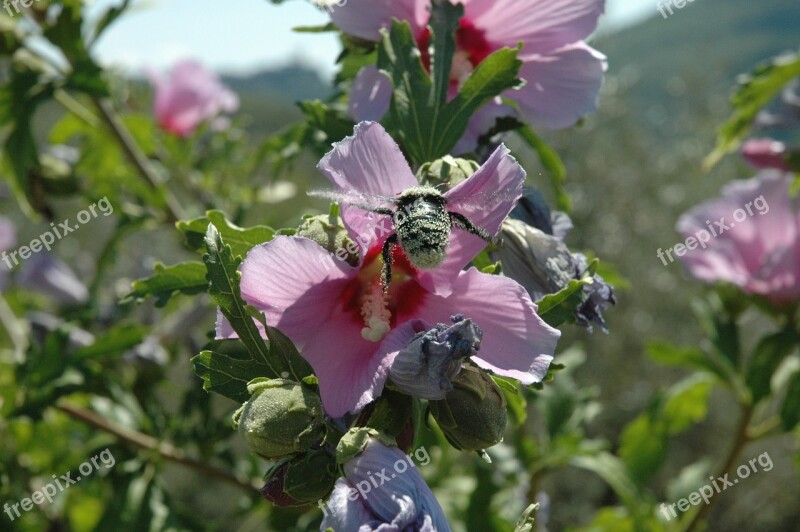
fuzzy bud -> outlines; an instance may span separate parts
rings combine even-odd
[[[418,176],[422,185],[431,186],[445,185],[449,190],[472,175],[477,171],[480,166],[477,162],[471,160],[456,158],[449,155],[432,162],[424,164],[418,172]]]
[[[454,388],[443,400],[430,402],[431,412],[447,439],[457,450],[477,451],[491,447],[502,441],[507,421],[506,402],[502,392],[487,373],[472,365],[465,364],[456,380],[452,381]]]
[[[316,393],[297,383],[281,379],[257,379],[247,386],[252,396],[234,415],[233,419],[235,428],[244,436],[249,449],[256,454],[267,459],[275,459],[306,451],[325,436],[324,414],[320,398]]]
[[[357,265],[359,260],[358,245],[350,239],[347,232],[338,215],[329,214],[307,217],[297,230],[296,236],[308,238],[353,266]]]

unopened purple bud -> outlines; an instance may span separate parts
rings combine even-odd
[[[389,376],[394,385],[403,393],[426,400],[441,400],[452,388],[452,380],[458,376],[462,361],[476,355],[479,350],[483,333],[479,327],[470,319],[458,315],[453,317],[453,325],[439,324],[432,329],[417,334],[404,350],[399,351],[389,371]]]

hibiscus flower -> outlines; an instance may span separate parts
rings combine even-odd
[[[455,90],[483,60],[496,50],[506,47],[515,48],[521,41],[524,46],[518,57],[523,63],[519,76],[527,83],[521,89],[508,91],[504,96],[515,102],[521,119],[535,126],[553,129],[569,127],[596,108],[598,94],[607,65],[605,56],[581,41],[595,29],[598,18],[604,11],[604,0],[450,0],[464,5],[465,12],[456,35],[456,51],[451,72],[451,97]],[[367,40],[379,41],[379,30],[390,25],[393,17],[408,22],[423,53],[423,61],[428,63],[430,0],[350,0],[344,5],[331,9],[332,22],[345,33]],[[391,96],[391,88],[372,66],[359,77],[351,94],[350,112],[355,120],[377,120],[386,112]],[[517,115],[517,110],[493,100],[478,112],[457,151],[461,152],[474,148],[477,139],[494,125],[494,119],[500,116]]]
[[[477,269],[462,270],[486,244],[480,238],[454,228],[446,260],[435,270],[419,270],[412,265],[398,247],[394,252],[393,279],[386,293],[380,283],[381,262],[379,258],[382,245],[391,233],[391,217],[370,213],[343,203],[341,210],[343,221],[354,241],[364,243],[359,264],[352,266],[314,242],[302,237],[280,236],[250,251],[241,267],[241,290],[244,300],[266,314],[267,324],[278,328],[296,343],[318,378],[322,402],[328,414],[335,417],[360,410],[380,395],[393,359],[419,331],[419,321],[429,324],[448,323],[455,314],[471,319],[483,332],[481,352],[472,359],[477,365],[492,372],[517,379],[527,386],[543,379],[551,360],[560,332],[547,325],[536,313],[536,307],[522,286],[509,278],[481,273]],[[391,196],[418,184],[399,148],[378,123],[361,123],[352,136],[337,144],[318,166],[340,191]],[[502,145],[475,174],[445,194],[449,209],[463,214],[494,236],[520,196],[525,172]],[[233,333],[226,321],[219,319],[218,337],[231,337]],[[480,205],[472,205],[469,198],[481,197]]]

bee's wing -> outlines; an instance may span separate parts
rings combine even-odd
[[[397,201],[395,197],[364,193],[357,191],[340,192],[329,190],[313,190],[308,192],[308,196],[325,198],[329,200],[350,205],[365,210],[372,211],[379,208],[385,208],[391,205],[395,205]]]
[[[464,210],[472,211],[491,208],[499,202],[516,200],[520,193],[514,190],[503,190],[501,191],[488,191],[469,195],[468,197],[449,199],[447,203],[448,207],[457,207]]]

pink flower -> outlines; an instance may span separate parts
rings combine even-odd
[[[745,142],[741,149],[741,154],[751,166],[760,169],[774,169],[786,171],[790,171],[789,166],[784,158],[786,154],[786,146],[781,142],[767,138],[751,139]]]
[[[446,261],[434,270],[417,270],[397,247],[394,252],[393,279],[388,292],[384,294],[380,284],[380,249],[393,230],[389,216],[374,215],[343,203],[341,211],[344,223],[356,241],[364,244],[361,262],[354,268],[309,239],[281,236],[250,251],[241,268],[241,288],[244,299],[266,314],[267,323],[280,329],[295,342],[316,373],[323,403],[329,415],[337,417],[349,412],[356,412],[380,395],[393,359],[426,324],[448,323],[456,313],[472,319],[484,333],[482,347],[474,363],[497,374],[515,378],[527,385],[540,381],[545,375],[560,334],[537,316],[535,306],[522,286],[510,279],[462,269],[485,245],[477,236],[454,229]],[[361,123],[352,136],[337,144],[318,166],[340,191],[391,196],[418,184],[398,147],[379,124]],[[463,214],[491,234],[496,234],[520,194],[525,173],[502,145],[474,175],[445,194],[449,209]],[[480,209],[469,207],[468,198],[488,192]],[[219,337],[231,337],[230,327],[221,319],[217,331]],[[497,194],[508,189],[512,194]]]
[[[508,91],[505,96],[517,103],[522,118],[533,125],[548,128],[564,128],[572,125],[596,108],[597,97],[607,65],[605,56],[582,42],[596,27],[597,19],[604,9],[604,0],[451,0],[465,5],[465,15],[456,36],[457,49],[451,73],[451,91],[464,81],[476,66],[493,52],[504,47],[516,47],[520,41],[525,45],[518,57],[524,62],[519,76],[527,82],[523,89]],[[423,53],[423,62],[430,63],[427,53],[430,37],[428,27],[430,0],[349,0],[347,4],[331,11],[332,21],[344,32],[367,40],[378,41],[380,29],[390,25],[392,18],[408,21]],[[355,86],[350,99],[363,100],[367,94],[373,94],[373,101],[385,101],[387,106],[390,96],[385,85],[378,88],[383,97],[375,98],[375,89],[365,89],[363,85]],[[355,114],[354,119],[369,118]]]
[[[775,304],[789,303],[800,298],[800,203],[788,193],[792,175],[768,169],[751,180],[731,182],[724,188],[721,197],[699,205],[682,216],[677,223],[677,230],[685,236],[707,241],[681,258],[691,275],[705,282],[728,282],[740,287],[746,293],[764,296]]]
[[[224,86],[216,75],[195,61],[185,60],[175,65],[168,79],[155,72],[148,73],[155,92],[154,113],[161,128],[180,137],[192,135],[199,125],[205,121],[216,118],[222,113],[233,113],[239,108],[239,100],[237,95]]]

